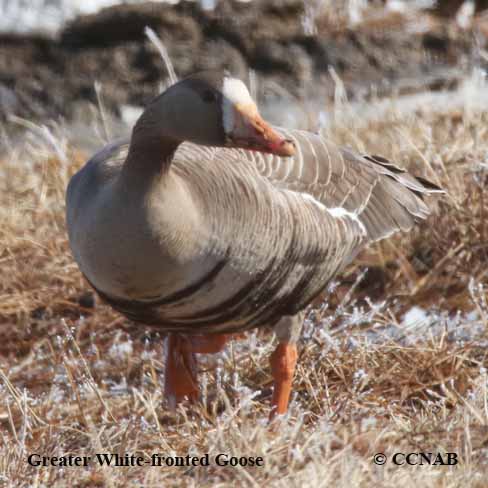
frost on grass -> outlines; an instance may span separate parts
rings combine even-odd
[[[93,309],[80,305],[88,289],[69,253],[64,224],[64,193],[68,178],[86,160],[66,128],[29,126],[21,147],[12,144],[0,167],[0,260],[3,272],[0,284],[0,483],[21,487],[36,479],[39,486],[65,486],[73,483],[73,471],[45,468],[36,471],[25,464],[25,452],[88,455],[98,452],[133,452],[148,457],[155,452],[180,455],[224,452],[239,455],[264,456],[265,467],[240,470],[214,467],[188,470],[177,468],[88,469],[76,472],[76,486],[194,486],[237,485],[304,486],[445,486],[482,485],[486,471],[488,336],[486,194],[487,115],[483,104],[455,104],[454,108],[430,111],[424,109],[409,111],[384,108],[381,118],[361,117],[361,125],[344,118],[331,118],[322,130],[334,140],[390,159],[444,185],[449,195],[432,203],[436,214],[407,234],[397,236],[363,252],[309,309],[299,347],[299,359],[289,413],[270,428],[267,424],[272,382],[268,360],[276,339],[265,331],[251,331],[244,340],[236,340],[217,356],[198,355],[203,400],[197,405],[185,404],[171,412],[163,396],[164,368],[163,337],[155,331],[139,329],[99,302]],[[457,451],[463,463],[457,470],[425,466],[420,470],[398,469],[390,465],[375,470],[370,457],[375,453],[404,451]]]

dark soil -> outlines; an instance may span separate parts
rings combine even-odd
[[[9,113],[36,119],[64,117],[70,118],[80,102],[96,102],[95,81],[101,82],[105,105],[115,113],[122,104],[143,105],[159,92],[161,84],[167,77],[164,64],[155,48],[144,35],[144,26],[150,26],[165,43],[179,78],[203,69],[226,69],[246,80],[250,69],[257,73],[259,97],[264,97],[274,81],[296,97],[333,97],[334,83],[329,73],[332,67],[343,80],[350,99],[376,94],[389,94],[393,91],[451,87],[472,62],[473,34],[452,28],[450,21],[442,21],[431,33],[413,34],[402,28],[374,26],[374,28],[340,29],[318,23],[318,35],[306,36],[302,24],[303,2],[298,0],[273,0],[253,3],[219,2],[217,9],[211,12],[203,11],[195,2],[182,2],[174,6],[157,3],[118,6],[106,9],[97,14],[78,18],[64,29],[58,39],[10,36],[0,36],[0,118]]]

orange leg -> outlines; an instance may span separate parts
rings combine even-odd
[[[195,335],[190,337],[191,347],[192,352],[197,353],[206,353],[204,354],[216,353],[222,351],[230,338],[231,338],[232,334],[212,334],[210,335]]]
[[[274,388],[272,402],[272,408],[270,414],[270,421],[277,415],[285,414],[287,410],[292,387],[293,378],[297,359],[297,349],[295,344],[290,342],[283,342],[278,344],[271,356],[271,367],[274,380]]]
[[[198,335],[185,336],[181,334],[171,333],[168,337],[166,362],[165,369],[165,395],[168,399],[171,407],[173,408],[187,396],[193,402],[197,401],[199,396],[199,385],[197,375],[197,364],[195,353],[215,353],[220,352],[231,338],[244,338],[245,334],[220,334]]]
[[[177,334],[169,334],[167,348],[165,375],[165,394],[169,401],[171,407],[173,408],[186,396],[192,401],[198,400],[199,391],[197,378],[196,363],[195,356],[191,349],[191,345],[187,337]]]
[[[242,338],[243,334],[225,334],[197,335],[186,336],[179,334],[173,333],[168,336],[167,351],[165,373],[165,394],[173,408],[187,396],[193,402],[198,400],[199,392],[199,387],[197,375],[197,365],[195,353],[216,353],[222,350],[230,338]]]

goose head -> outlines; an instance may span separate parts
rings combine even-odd
[[[290,156],[294,154],[294,144],[276,132],[260,115],[256,105],[242,81],[224,74],[208,72],[192,76],[176,83],[151,102],[138,121],[134,130],[133,137],[139,132],[144,132],[148,136],[173,141],[178,144],[185,141],[207,146],[240,148],[283,156]]]

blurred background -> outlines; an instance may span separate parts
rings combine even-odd
[[[369,0],[278,0],[226,1],[220,0],[146,2],[135,0],[123,2],[112,0],[0,0],[0,120],[7,121],[12,115],[31,121],[61,121],[75,132],[81,146],[94,142],[90,134],[84,135],[102,110],[112,133],[125,133],[140,112],[140,108],[169,84],[168,58],[164,63],[157,45],[145,33],[145,27],[151,28],[166,50],[178,78],[203,69],[226,68],[249,83],[265,115],[273,122],[292,127],[300,126],[313,130],[328,123],[333,103],[346,100],[356,106],[355,115],[381,116],[381,105],[371,103],[393,96],[405,102],[405,110],[414,110],[426,102],[418,94],[437,92],[441,98],[429,97],[429,103],[447,103],[453,103],[452,93],[475,71],[482,78],[488,57],[485,49],[488,32],[487,1]]]

